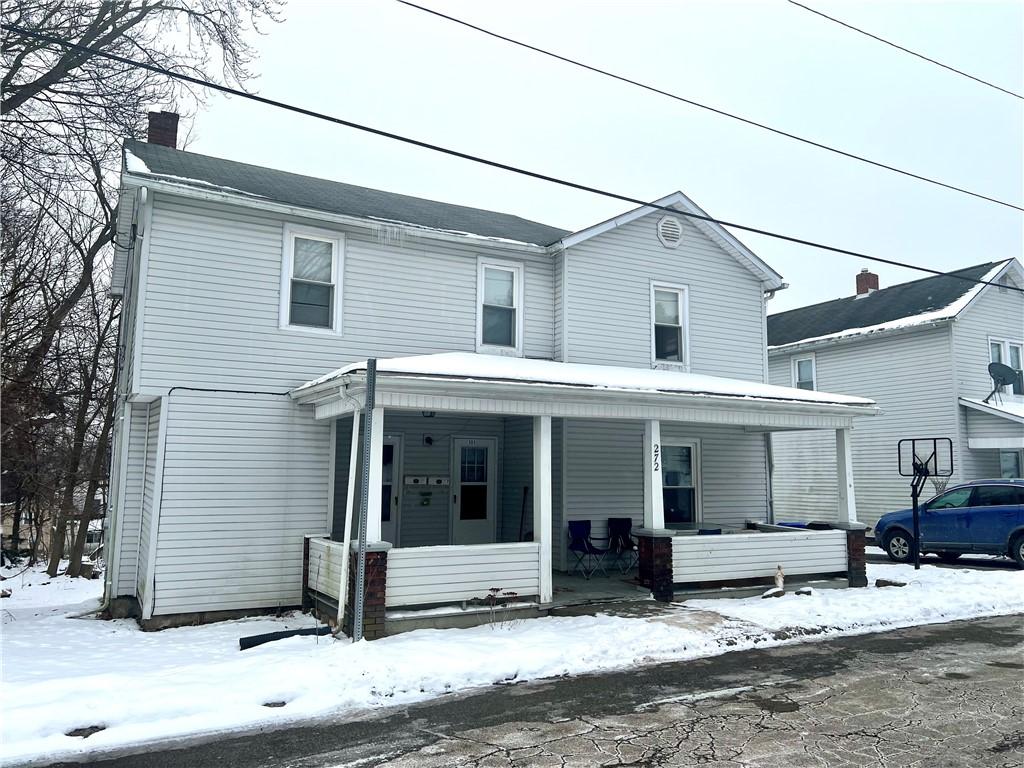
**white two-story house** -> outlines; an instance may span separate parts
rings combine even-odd
[[[685,217],[699,209],[680,192],[656,202],[679,213],[644,207],[575,233],[507,215],[302,176],[176,150],[172,131],[155,130],[149,143],[126,141],[112,291],[124,300],[108,549],[107,596],[111,606],[158,625],[299,605],[305,583],[343,602],[334,548],[345,542],[358,520],[363,427],[370,416],[367,538],[371,551],[387,551],[387,608],[464,602],[496,585],[542,604],[551,601],[552,573],[572,568],[569,522],[590,521],[594,537],[604,536],[609,518],[628,518],[634,528],[655,533],[725,531],[770,518],[767,436],[772,430],[801,428],[827,431],[837,484],[852,491],[848,436],[854,418],[877,410],[869,399],[767,384],[765,300],[784,285],[781,277],[723,228]],[[677,563],[675,582],[773,574],[777,559],[747,557],[749,574],[733,561],[707,565],[696,578]],[[809,543],[807,561],[791,565],[796,572],[845,571],[846,556],[829,537]],[[830,499],[821,516],[853,520],[853,496]],[[378,361],[373,409],[367,409],[367,360]]]
[[[872,525],[881,514],[910,506],[910,479],[899,475],[897,445],[904,438],[950,438],[953,449],[953,476],[942,481],[953,483],[986,478],[1021,477],[1024,464],[1024,395],[1020,383],[996,388],[987,368],[995,361],[1020,372],[1024,366],[1024,292],[1024,271],[1016,259],[1008,259],[879,289],[878,276],[866,270],[857,275],[855,295],[768,316],[770,382],[779,385],[867,395],[883,410],[877,418],[856,420],[852,436],[858,520]],[[816,433],[796,432],[773,437],[775,511],[778,521],[820,519],[824,502],[836,496],[836,488],[826,444]]]

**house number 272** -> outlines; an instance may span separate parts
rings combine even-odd
[[[656,472],[660,471],[660,444],[653,444],[653,470]]]

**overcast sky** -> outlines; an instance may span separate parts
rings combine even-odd
[[[387,0],[368,3],[290,1],[283,22],[256,39],[260,94],[431,142],[644,199],[655,199],[680,188],[713,216],[929,267],[951,269],[1022,254],[1022,213],[832,155],[509,45]],[[822,142],[1021,205],[1024,196],[1024,102],[873,41],[785,2],[575,3],[483,3],[422,0],[424,4],[551,50]],[[504,212],[575,230],[617,214],[628,205],[523,178],[238,99],[212,95],[195,123],[188,150],[309,175]],[[861,3],[808,0],[806,4],[1019,93],[1024,89],[1024,2]],[[737,235],[791,284],[769,306],[776,311],[854,293],[854,274],[864,265],[880,273],[883,286],[915,278],[918,274],[737,232]]]

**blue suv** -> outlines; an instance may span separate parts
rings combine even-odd
[[[994,479],[973,481],[950,488],[920,506],[921,554],[937,554],[943,561],[953,562],[963,553],[980,553],[1011,556],[1024,569],[1024,479]],[[875,527],[875,538],[891,560],[903,563],[913,561],[913,521],[911,508],[882,515]]]

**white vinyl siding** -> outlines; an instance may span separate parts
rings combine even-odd
[[[476,349],[478,247],[407,235],[398,243],[387,243],[363,229],[345,231],[343,334],[297,332],[279,327],[283,219],[251,210],[155,195],[140,386],[156,392],[187,385],[214,388],[285,390],[348,363],[374,356],[379,358]],[[553,269],[547,254],[522,254],[515,259],[523,265],[523,355],[550,359],[553,353]],[[318,223],[302,219],[291,223],[315,227]]]
[[[768,578],[774,575],[779,564],[787,576],[841,573],[847,571],[847,544],[845,531],[816,531],[812,532],[737,534],[706,539],[699,536],[677,536],[672,539],[673,559],[673,582],[678,583],[716,581],[750,578]]]
[[[921,372],[950,370],[949,328],[942,327],[819,348],[815,353],[815,385],[822,391],[873,398],[882,410],[880,416],[855,418],[851,435],[858,520],[871,526],[881,514],[908,506],[909,482],[897,474],[897,440],[907,437],[954,437],[956,432],[955,388],[947,375],[923,376]],[[834,430],[772,433],[774,472],[773,494],[775,519],[779,521],[834,520],[837,514],[836,443]],[[770,361],[770,384],[792,385],[793,355],[772,354]]]
[[[138,567],[143,499],[143,488],[146,469],[146,444],[149,419],[149,406],[144,403],[130,403],[125,405],[125,418],[120,436],[128,441],[124,483],[124,493],[117,506],[120,545],[118,555],[119,559],[118,580],[114,588],[114,596],[136,596],[138,588]]]
[[[657,216],[651,214],[570,247],[566,254],[566,327],[569,362],[618,365],[647,368],[652,366],[651,282],[687,287],[689,330],[689,370],[696,373],[759,381],[765,378],[762,338],[762,284],[750,271],[686,220],[682,220],[683,240],[678,249],[666,250],[656,236]]]
[[[303,535],[327,530],[329,423],[312,421],[308,413],[281,396],[176,392],[169,397],[159,539],[155,572],[156,591],[154,615],[298,605],[301,601]]]
[[[162,401],[156,400],[148,405],[146,416],[146,433],[144,456],[137,575],[137,592],[140,602],[144,605],[153,586],[148,579],[150,563],[150,552],[157,529],[154,524],[157,513],[157,485],[158,468],[157,464],[160,437],[159,430]]]
[[[608,517],[631,517],[636,528],[643,525],[642,422],[572,419],[566,421],[565,511],[562,537],[568,520],[592,520],[595,535],[604,536]],[[703,526],[742,528],[747,519],[767,520],[767,480],[763,438],[761,434],[746,431],[741,428],[661,421],[662,444],[700,444],[698,487]]]
[[[952,341],[954,360],[954,378],[958,397],[985,398],[994,386],[987,370],[991,357],[990,338],[1013,340],[1024,339],[1024,294],[1014,291],[1001,292],[996,288],[987,288],[957,319],[952,328]],[[969,432],[988,422],[974,417],[984,415],[956,405],[957,426],[954,444],[955,480],[999,477],[1000,472],[998,449],[970,449],[968,443]],[[997,431],[1005,428],[1000,425],[992,428]]]

